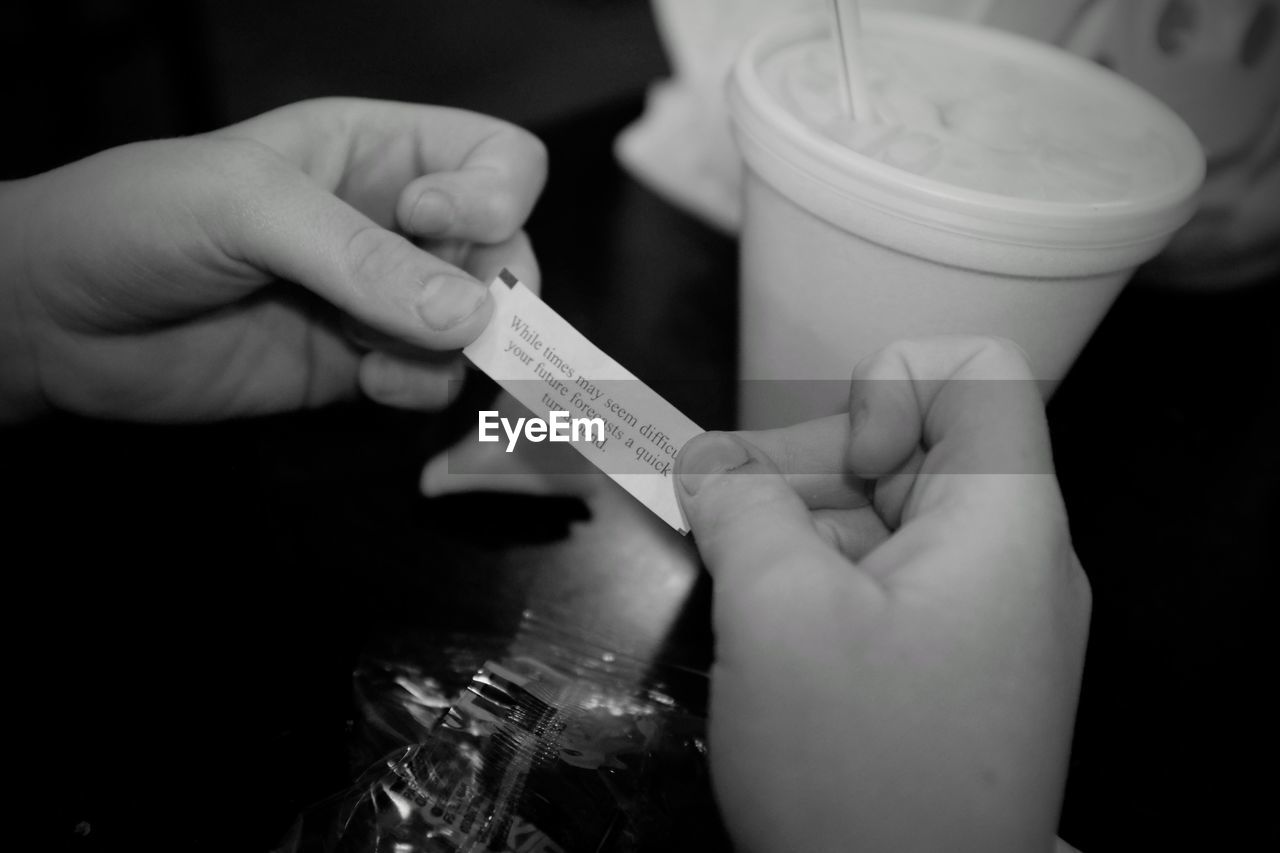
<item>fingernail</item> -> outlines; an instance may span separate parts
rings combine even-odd
[[[412,228],[416,233],[443,231],[452,223],[455,217],[455,208],[452,198],[445,192],[435,189],[427,189],[419,195],[410,219]]]
[[[398,363],[377,351],[366,355],[360,367],[360,375],[361,385],[367,395],[376,400],[384,400],[396,396],[402,389],[405,377]]]
[[[430,279],[424,287],[417,306],[418,313],[427,326],[438,331],[445,331],[458,325],[474,314],[486,300],[487,290],[475,281],[448,274],[441,274]]]
[[[679,451],[677,459],[678,478],[682,488],[690,496],[695,495],[709,477],[729,472],[742,467],[751,461],[750,453],[737,439],[725,433],[707,433],[692,440]]]

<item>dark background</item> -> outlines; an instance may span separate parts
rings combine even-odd
[[[0,433],[11,688],[11,737],[36,760],[14,776],[35,804],[12,818],[60,848],[269,848],[299,809],[349,780],[343,745],[352,719],[349,670],[367,640],[389,623],[511,620],[523,589],[551,564],[546,544],[564,538],[587,513],[572,501],[422,500],[415,489],[419,466],[457,424],[355,404],[318,413],[217,425],[152,428],[57,417]],[[615,133],[641,111],[644,86],[667,71],[646,3],[635,0],[420,0],[173,3],[105,0],[11,4],[0,13],[5,49],[4,177],[27,175],[125,140],[200,132],[306,96],[349,94],[458,105],[503,116],[539,132],[551,148],[551,183],[529,226],[544,267],[546,299],[645,380],[684,377],[722,382],[722,392],[674,400],[705,427],[731,425],[734,244],[666,206],[616,170],[610,148]],[[1214,294],[1172,292],[1152,276],[1126,291],[1049,408],[1078,551],[1094,587],[1095,615],[1062,835],[1082,849],[1237,849],[1277,840],[1272,813],[1275,708],[1266,685],[1274,680],[1272,583],[1280,477],[1276,284]],[[705,642],[705,588],[700,586],[684,618]],[[488,613],[455,608],[457,590],[493,601]]]

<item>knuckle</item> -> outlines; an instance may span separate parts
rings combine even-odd
[[[1078,558],[1072,549],[1068,548],[1069,557],[1068,582],[1073,593],[1075,612],[1076,617],[1085,623],[1089,621],[1092,610],[1093,595],[1091,583]]]
[[[911,348],[916,342],[909,340],[896,340],[865,356],[853,367],[852,378],[855,382],[869,380],[882,376],[887,372],[899,372],[909,364]]]
[[[546,174],[549,162],[548,149],[541,139],[528,130],[513,124],[505,124],[501,132],[509,136],[513,146],[521,151],[521,162],[531,175],[539,179],[539,185]]]
[[[788,498],[780,479],[763,472],[751,465],[731,474],[716,478],[715,491],[723,497],[717,511],[722,523],[750,529],[763,524],[767,530],[771,520],[786,508]]]
[[[493,136],[501,140],[498,147],[507,153],[507,165],[495,168],[497,184],[478,204],[477,216],[489,231],[491,240],[505,240],[514,235],[523,224],[524,220],[545,183],[548,166],[548,153],[545,144],[532,133],[513,124],[502,123]]]
[[[548,148],[542,140],[528,131],[520,130],[528,149],[532,169],[537,180],[537,185],[539,189],[545,181],[549,170],[550,161]]]
[[[486,233],[487,239],[493,242],[503,241],[513,236],[523,224],[524,214],[524,206],[511,190],[503,189],[487,193],[479,204],[478,216]]]
[[[358,228],[350,234],[344,247],[343,257],[354,280],[358,283],[370,283],[384,280],[400,271],[408,261],[400,239],[390,232],[370,222]]]
[[[982,357],[996,364],[1004,366],[1013,366],[1030,373],[1029,359],[1024,349],[1013,340],[1002,337],[988,337],[981,339],[980,351]]]
[[[1065,509],[1058,500],[1042,512],[1048,519],[1049,528],[1043,533],[1043,548],[1047,549],[1037,558],[1038,564],[1047,567],[1052,588],[1058,591],[1056,597],[1071,623],[1086,629],[1090,619],[1093,599],[1091,582],[1076,553],[1073,545]]]

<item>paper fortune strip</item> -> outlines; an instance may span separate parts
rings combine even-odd
[[[571,446],[675,529],[684,534],[689,530],[676,497],[672,467],[677,451],[702,429],[587,339],[512,274],[505,270],[489,286],[496,307],[487,329],[463,351],[474,364],[529,409],[534,416],[550,422],[554,413],[565,412],[570,419],[599,419],[604,429],[599,441],[573,440]]]

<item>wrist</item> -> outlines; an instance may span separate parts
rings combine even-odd
[[[0,424],[24,421],[44,413],[49,409],[39,376],[37,336],[31,303],[31,265],[30,240],[32,210],[34,206],[33,179],[0,183]]]

